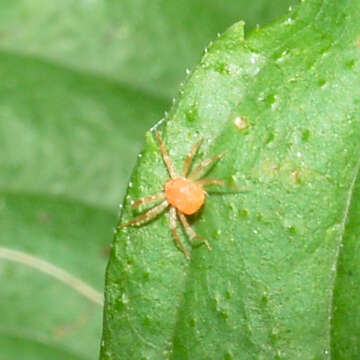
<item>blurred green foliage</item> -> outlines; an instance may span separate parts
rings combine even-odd
[[[285,11],[291,1],[283,0],[274,4],[265,0],[252,2],[240,1],[151,1],[139,0],[113,1],[87,0],[77,1],[18,0],[0,2],[0,273],[1,289],[0,359],[63,359],[97,359],[100,341],[102,309],[99,298],[103,290],[103,279],[113,228],[117,221],[117,205],[121,202],[129,176],[146,130],[162,117],[163,112],[169,107],[181,80],[185,77],[185,69],[190,68],[200,59],[202,51],[209,41],[237,20],[244,19],[251,30],[257,23],[264,24]]]

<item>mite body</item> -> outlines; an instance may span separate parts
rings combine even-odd
[[[192,162],[203,140],[198,141],[191,149],[186,158],[181,173],[178,174],[168,154],[165,146],[158,132],[155,132],[164,163],[169,173],[170,179],[165,182],[162,192],[157,194],[139,199],[132,204],[133,208],[143,204],[155,201],[161,201],[145,213],[131,220],[124,223],[119,227],[125,227],[133,225],[140,225],[152,219],[169,207],[170,221],[170,229],[176,245],[184,254],[189,259],[189,254],[179,237],[177,230],[177,218],[191,240],[199,237],[210,251],[210,245],[206,239],[196,233],[190,225],[186,216],[194,214],[201,209],[205,202],[206,194],[204,187],[212,185],[222,186],[226,185],[225,180],[201,178],[201,173],[210,165],[224,156],[225,152],[210,158],[203,160],[194,170],[190,171]]]

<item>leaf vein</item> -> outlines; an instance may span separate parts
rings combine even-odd
[[[64,283],[78,292],[87,298],[94,303],[101,306],[103,305],[103,298],[102,294],[81,280],[62,269],[44,260],[34,256],[15,250],[3,247],[0,247],[0,258],[10,261],[17,262],[40,271],[51,276]]]

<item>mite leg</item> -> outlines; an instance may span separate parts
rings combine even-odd
[[[150,220],[159,214],[168,207],[169,203],[165,200],[158,205],[149,210],[144,214],[141,215],[136,218],[124,223],[119,226],[120,228],[129,226],[134,225],[141,225],[141,224]]]
[[[163,193],[160,193],[147,197],[142,198],[132,203],[131,206],[134,208],[143,204],[157,200],[164,200],[165,198],[165,194]]]
[[[170,210],[170,228],[175,242],[178,247],[184,254],[187,259],[190,259],[189,254],[188,252],[182,243],[178,235],[176,227],[176,211],[174,207],[171,207]]]
[[[196,168],[189,174],[188,179],[193,180],[197,179],[199,175],[203,170],[214,162],[221,159],[225,154],[227,152],[221,152],[223,153],[216,155],[218,156],[211,157],[213,158],[204,159],[197,168]]]
[[[186,177],[189,171],[192,161],[194,157],[197,152],[198,148],[199,148],[203,141],[203,139],[200,139],[198,142],[193,145],[185,160],[184,165],[182,171],[182,177]]]
[[[211,247],[207,240],[202,236],[198,235],[193,229],[190,224],[189,224],[185,215],[178,211],[177,213],[180,220],[186,232],[192,241],[195,238],[197,238],[201,239],[209,250],[211,250]]]
[[[159,132],[156,131],[155,134],[160,147],[160,150],[162,154],[163,160],[168,170],[170,177],[174,179],[174,178],[178,178],[177,177],[176,171],[172,162],[168,154],[165,146],[160,136]]]
[[[229,185],[225,180],[215,179],[201,179],[195,182],[203,186],[209,186],[213,185],[220,186],[225,186]]]
[[[224,180],[218,179],[200,179],[195,182],[205,187],[208,186],[214,186],[212,185],[219,186],[225,186],[232,189],[236,192],[244,192],[249,191],[245,188],[242,188],[234,184],[228,182]]]

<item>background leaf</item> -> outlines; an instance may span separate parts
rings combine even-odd
[[[96,209],[61,199],[40,195],[17,193],[0,193],[1,214],[0,225],[2,230],[0,236],[0,273],[3,288],[0,304],[2,311],[2,319],[0,329],[1,359],[17,358],[30,359],[92,359],[97,352],[102,303],[101,285],[102,281],[102,272],[107,255],[108,242],[106,236],[98,237],[100,229],[106,235],[113,224],[114,216],[101,209]]]
[[[360,261],[355,249],[358,232],[356,225],[358,189],[360,116],[359,47],[360,25],[357,18],[360,4],[354,1],[312,0],[304,3],[271,26],[252,33],[244,40],[242,23],[237,23],[209,47],[200,64],[189,78],[162,129],[163,137],[178,170],[190,146],[202,137],[207,138],[199,158],[227,150],[227,155],[208,176],[232,181],[249,191],[237,194],[219,193],[210,195],[202,212],[192,220],[194,228],[211,242],[213,252],[199,246],[191,250],[191,262],[173,245],[166,214],[139,228],[124,228],[118,232],[107,273],[103,359],[354,359],[358,357],[359,329],[356,310],[360,300],[349,300],[350,294],[355,295],[360,280],[356,271]],[[129,206],[129,201],[158,192],[168,177],[155,140],[149,131],[144,151],[131,180],[123,220],[136,216]],[[238,128],[238,121],[246,118],[249,125],[244,131]],[[190,247],[183,233],[182,240]],[[351,317],[351,329],[346,322]]]
[[[49,4],[46,0],[18,0],[11,3],[2,2],[0,10],[0,31],[2,35],[0,40],[3,47],[12,51],[39,56],[88,73],[96,73],[110,78],[132,88],[140,89],[146,93],[158,94],[167,99],[171,99],[184,76],[185,68],[194,65],[199,58],[201,51],[215,35],[240,18],[246,20],[250,28],[269,21],[285,11],[293,1],[279,0],[274,4],[264,1],[245,2],[232,0],[222,3],[215,0],[204,1],[202,0],[174,2],[159,0],[149,2],[145,0],[125,1],[81,1],[65,0],[60,3]]]
[[[284,0],[273,6],[264,1],[256,1],[252,5],[232,0],[225,3],[194,1],[173,2],[163,1],[148,2],[142,1],[73,1],[18,0],[0,2],[0,224],[0,268],[2,291],[0,302],[1,312],[0,359],[97,359],[101,328],[100,296],[108,249],[117,215],[116,208],[123,194],[133,164],[142,142],[144,132],[160,119],[171,100],[186,69],[198,61],[203,47],[220,32],[240,17],[249,21],[249,28],[267,21],[286,10],[289,2]]]

